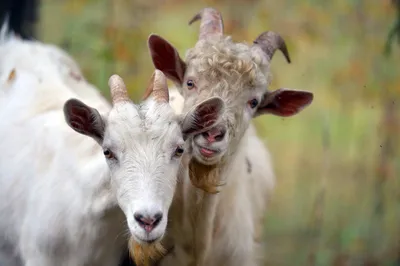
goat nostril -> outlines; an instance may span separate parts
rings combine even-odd
[[[226,131],[222,130],[224,131],[222,131],[217,135],[214,137],[216,141],[220,141],[224,138]]]
[[[140,213],[135,213],[134,215],[134,219],[137,220],[135,221],[142,225],[143,221],[142,222],[143,218],[143,215],[139,214]]]
[[[220,130],[217,129],[213,130],[205,132],[202,133],[202,136],[208,140],[210,142],[221,141],[224,137],[226,133],[226,130]]]
[[[160,222],[162,219],[163,215],[160,211],[158,214],[157,212],[154,216],[153,226],[157,226]]]
[[[136,213],[134,214],[134,218],[139,225],[148,232],[152,231],[160,222],[161,221],[163,216],[161,212],[160,212],[158,213],[157,213],[153,216],[144,216],[139,213]]]

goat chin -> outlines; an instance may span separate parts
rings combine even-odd
[[[166,253],[165,249],[160,242],[157,242],[149,244],[140,244],[131,237],[129,241],[129,249],[130,255],[134,260],[136,265],[139,266],[147,266],[151,265],[151,261],[157,261],[163,257]]]

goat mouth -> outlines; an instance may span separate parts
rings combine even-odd
[[[205,157],[210,158],[208,157],[212,157],[214,156],[220,152],[219,150],[207,148],[203,146],[198,146],[200,154]]]

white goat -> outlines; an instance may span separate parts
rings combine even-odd
[[[137,106],[129,100],[125,86],[118,76],[111,77],[109,82],[113,103],[113,108],[82,78],[74,80],[73,72],[80,73],[75,63],[60,62],[60,58],[69,58],[65,54],[41,43],[21,40],[9,35],[5,36],[4,30],[0,45],[0,146],[5,153],[0,160],[0,252],[1,266],[6,260],[9,266],[19,265],[34,266],[104,266],[117,265],[127,241],[123,233],[131,235],[136,242],[145,244],[159,241],[165,233],[168,211],[173,197],[185,138],[209,129],[216,124],[225,104],[216,97],[196,105],[182,118],[176,115],[168,103],[168,90],[165,77],[160,71],[156,71],[146,93],[144,102]],[[70,98],[79,98],[97,108],[90,107],[79,100]]]
[[[223,23],[219,12],[211,8],[207,8],[194,17],[191,22],[201,19],[199,39],[195,47],[188,51],[185,63],[171,44],[159,36],[150,34],[148,44],[154,65],[173,81],[184,98],[183,112],[198,102],[213,96],[219,96],[225,101],[226,107],[222,122],[211,130],[195,136],[191,141],[191,152],[194,156],[189,165],[189,178],[184,179],[183,187],[176,190],[180,192],[180,197],[176,196],[170,212],[171,221],[166,244],[174,247],[174,251],[161,261],[159,265],[231,265],[259,265],[259,254],[256,250],[262,230],[267,201],[274,183],[274,176],[269,153],[263,146],[251,124],[251,118],[264,114],[271,114],[287,117],[298,113],[312,102],[314,96],[310,92],[282,89],[271,92],[267,89],[270,80],[269,71],[271,58],[277,49],[281,50],[289,63],[290,59],[284,40],[275,32],[264,32],[255,40],[252,46],[241,43],[234,43],[230,37],[223,36]],[[181,209],[185,210],[183,214],[176,211]],[[206,192],[218,193],[213,195]]]

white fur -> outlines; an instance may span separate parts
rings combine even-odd
[[[180,159],[173,156],[176,148],[184,143],[179,119],[167,103],[161,104],[150,98],[139,106],[132,103],[118,104],[112,108],[93,86],[84,80],[78,66],[67,54],[56,47],[38,42],[23,41],[12,36],[7,36],[2,32],[0,47],[0,145],[2,153],[0,160],[0,265],[19,266],[19,258],[25,266],[116,266],[130,234],[138,241],[157,239],[163,236],[167,223],[168,210],[174,194]],[[64,120],[63,105],[70,98],[77,98],[99,111],[106,125],[103,143],[98,143],[93,139],[73,131]],[[150,233],[145,233],[133,218],[133,214],[138,211],[153,213],[159,211],[163,213],[163,218],[158,226]],[[118,158],[119,162],[105,159],[102,152],[106,145]],[[8,81],[12,69],[16,76]]]

